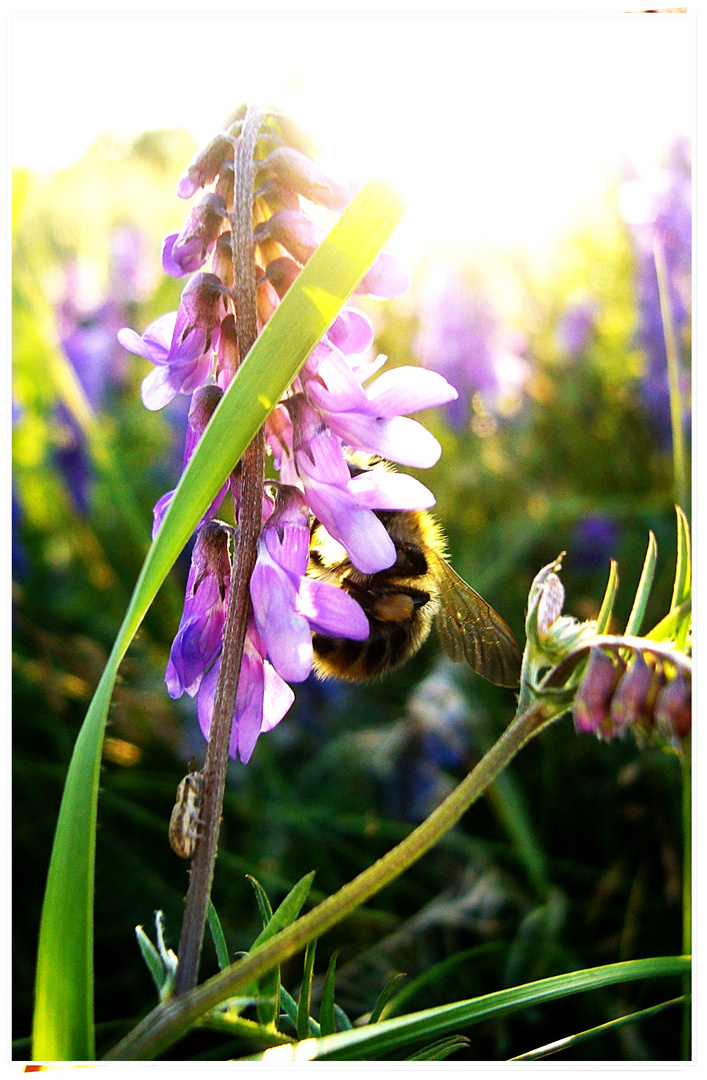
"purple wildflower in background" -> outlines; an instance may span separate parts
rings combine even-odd
[[[603,515],[597,515],[591,517],[587,517],[576,526],[570,546],[574,563],[580,567],[591,569],[605,566],[608,560],[616,556],[616,547],[619,537],[619,531],[615,521]]]
[[[559,320],[556,329],[556,341],[560,352],[572,359],[579,357],[585,350],[593,334],[599,309],[595,300],[585,300],[572,303],[565,310]]]
[[[123,325],[131,305],[145,294],[148,285],[142,235],[133,230],[119,229],[111,237],[111,260],[108,283],[104,292],[97,295],[91,285],[92,280],[74,260],[65,267],[64,294],[56,314],[59,339],[62,350],[75,372],[91,409],[99,413],[105,406],[108,396],[120,386],[125,376],[125,354],[117,340],[118,329]],[[82,514],[88,513],[91,469],[84,433],[64,404],[59,404],[55,412],[59,425],[59,441],[54,457],[65,479],[76,509]]]
[[[311,518],[316,517],[344,548],[359,571],[372,574],[393,564],[397,551],[375,510],[427,508],[435,501],[429,490],[413,478],[385,469],[363,472],[351,467],[350,452],[372,453],[402,464],[429,468],[441,454],[438,441],[406,414],[454,400],[457,391],[437,372],[403,368],[379,374],[386,357],[371,357],[374,334],[369,317],[354,308],[343,309],[311,355],[288,393],[267,418],[264,434],[280,476],[275,507],[264,492],[262,530],[250,587],[252,604],[236,698],[230,753],[248,761],[260,733],[277,725],[294,700],[288,683],[306,679],[312,667],[312,633],[363,640],[369,635],[368,622],[361,608],[345,591],[307,577]],[[141,334],[122,328],[118,338],[126,349],[149,360],[156,368],[143,381],[142,400],[149,409],[160,409],[180,394],[194,395],[185,448],[185,467],[210,415],[207,406],[214,394],[228,389],[239,362],[231,295],[233,281],[230,215],[233,208],[233,157],[242,122],[238,119],[196,156],[179,182],[178,194],[186,199],[213,184],[198,200],[181,232],[165,239],[162,268],[175,277],[193,274],[184,287],[178,311],[160,316]],[[330,211],[343,209],[352,192],[326,175],[303,149],[301,137],[289,146],[293,126],[275,110],[264,117],[255,154],[253,275],[257,291],[258,327],[262,329],[325,234],[318,219],[313,219],[311,203]],[[223,551],[215,571],[213,554],[207,566],[202,537],[223,526],[208,520],[218,508],[223,488],[206,514],[195,545],[184,613],[171,653],[166,679],[171,696],[196,693],[200,728],[208,738],[221,660],[221,634],[228,595]],[[409,285],[409,275],[389,253],[380,254],[356,292],[383,299],[400,295]],[[156,530],[172,496],[169,491],[154,508]],[[239,487],[235,474],[230,483],[238,521]]]
[[[619,189],[619,209],[629,229],[636,264],[636,286],[639,318],[637,340],[646,357],[647,363],[641,386],[641,393],[648,415],[654,423],[662,441],[669,440],[671,430],[666,348],[653,244],[660,243],[667,271],[669,304],[684,363],[681,372],[681,389],[686,397],[689,390],[689,362],[691,307],[691,237],[692,225],[691,202],[691,147],[688,138],[680,138],[672,146],[664,166],[651,175],[629,178]]]
[[[467,285],[456,268],[440,264],[431,270],[422,288],[419,304],[420,326],[413,348],[423,364],[443,376],[458,392],[458,398],[447,405],[446,414],[449,425],[460,430],[469,426],[472,417],[474,396],[478,394],[486,410],[508,414],[517,410],[529,372],[529,365],[522,355],[522,343],[504,329],[487,298],[481,293]]]

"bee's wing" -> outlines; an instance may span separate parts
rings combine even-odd
[[[513,634],[502,618],[458,575],[446,561],[435,554],[435,575],[439,588],[440,606],[434,620],[444,649],[453,662],[458,663],[465,659],[474,671],[494,684],[511,687],[519,685],[522,656]]]

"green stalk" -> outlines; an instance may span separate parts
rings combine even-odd
[[[679,381],[679,358],[672,309],[670,301],[668,278],[663,249],[659,239],[654,238],[653,249],[659,290],[660,304],[667,360],[672,435],[675,493],[676,503],[687,512],[688,485],[687,480],[685,444],[682,419],[682,405]]]
[[[192,991],[158,1006],[105,1057],[110,1060],[143,1060],[155,1058],[189,1030],[200,1018],[276,965],[283,962],[340,921],[403,873],[449,831],[523,746],[543,728],[565,712],[550,706],[536,704],[515,719],[485,756],[436,811],[397,846],[342,888],[294,923],[240,960]]]

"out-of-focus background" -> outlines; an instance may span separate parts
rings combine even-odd
[[[423,418],[444,445],[441,463],[421,477],[434,491],[455,568],[500,611],[522,641],[526,593],[537,570],[563,551],[568,614],[596,616],[612,557],[619,563],[618,630],[630,609],[650,530],[657,536],[659,563],[646,629],[668,609],[675,555],[675,483],[664,333],[654,256],[656,240],[666,260],[668,301],[679,347],[682,424],[689,444],[691,317],[691,138],[693,122],[694,16],[677,14],[407,15],[15,16],[10,30],[13,206],[13,725],[15,1057],[27,1056],[39,912],[62,784],[74,741],[139,572],[149,540],[153,504],[180,476],[187,398],[151,414],[140,403],[140,384],[151,365],[119,348],[115,334],[176,308],[182,285],[160,271],[161,239],[182,227],[189,206],[176,197],[176,182],[190,158],[244,99],[268,99],[291,113],[318,143],[330,172],[359,182],[380,171],[404,192],[410,209],[392,244],[413,270],[413,285],[400,300],[366,306],[391,365],[418,363],[442,372],[459,389],[460,400]],[[528,747],[479,806],[406,876],[319,943],[317,972],[338,948],[337,1001],[353,1019],[368,1012],[389,975],[406,971],[410,1009],[465,998],[574,968],[681,951],[679,778],[675,760],[656,750],[577,737],[569,717]],[[258,930],[257,906],[246,873],[258,877],[276,903],[300,876],[317,866],[314,897],[335,891],[421,820],[481,756],[512,716],[514,697],[449,664],[432,638],[413,665],[363,688],[309,681],[296,688],[296,705],[275,731],[262,737],[248,766],[231,765],[214,898],[232,952],[247,948]],[[104,752],[97,858],[96,959],[99,1051],[153,1004],[153,988],[136,946],[133,928],[165,910],[168,943],[176,948],[188,875],[167,844],[167,824],[178,782],[204,748],[190,699],[169,700],[163,674],[183,595],[187,563],[177,564],[121,669]],[[492,1021],[474,1030],[469,1059],[507,1058],[653,1001],[639,984]],[[632,1060],[679,1058],[677,1014],[669,1013],[577,1047],[574,1057]],[[182,1044],[174,1056],[221,1057],[246,1052],[201,1032]],[[302,958],[284,969],[285,986],[296,993]],[[203,970],[216,967],[207,947]]]

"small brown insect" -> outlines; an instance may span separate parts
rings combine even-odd
[[[180,782],[177,792],[176,801],[170,819],[168,836],[171,848],[181,858],[190,859],[193,855],[198,834],[199,818],[199,810],[197,805],[201,792],[202,780],[201,772],[191,772]]]

